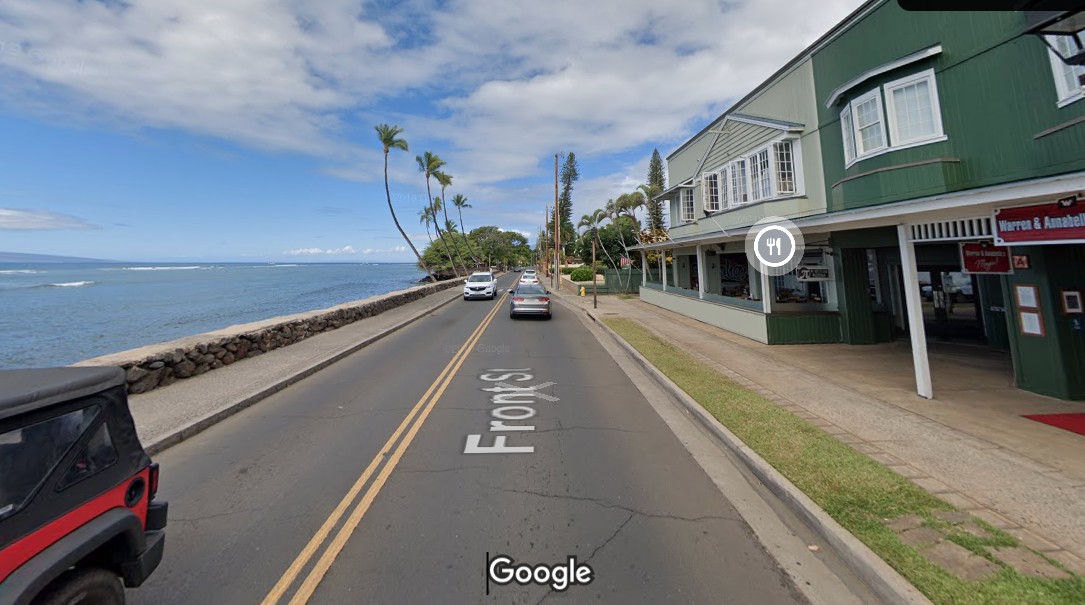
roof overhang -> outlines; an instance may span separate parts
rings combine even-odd
[[[836,105],[841,97],[848,91],[877,76],[899,68],[937,55],[943,51],[941,45],[936,45],[866,71],[838,87],[831,92],[826,102],[825,107],[830,109]]]

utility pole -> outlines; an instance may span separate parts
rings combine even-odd
[[[547,243],[547,237],[545,233],[546,226],[548,222],[549,207],[546,203],[544,213],[544,227],[542,232],[542,236],[540,244],[541,250],[541,266],[540,268],[543,272],[544,278],[548,273],[547,269],[549,264],[549,253]]]
[[[593,227],[592,252],[592,270],[593,292],[593,308],[597,308],[597,304],[596,261],[596,248],[597,234]]]
[[[559,218],[560,212],[558,190],[558,170],[559,154],[555,152],[554,169],[554,198],[555,204],[554,209],[554,238],[555,260],[555,278],[556,284],[555,289],[560,291],[561,270],[560,255],[560,235]]]

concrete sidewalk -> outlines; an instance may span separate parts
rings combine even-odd
[[[453,287],[399,307],[252,358],[245,358],[233,364],[138,395],[129,396],[130,406],[141,441],[151,455],[198,433],[206,428],[426,315],[440,307],[462,297],[462,289]]]
[[[933,364],[936,400],[930,401],[915,396],[909,350],[897,344],[865,346],[831,345],[768,346],[640,301],[611,295],[599,297],[598,309],[592,309],[592,296],[580,297],[564,286],[560,298],[600,319],[619,317],[637,322],[741,384],[759,393],[886,465],[944,501],[1016,536],[1023,544],[1063,563],[1069,569],[1085,576],[1085,437],[1022,418],[1020,414],[1082,411],[1082,404],[1056,400],[1012,388],[1011,379],[982,364]]]

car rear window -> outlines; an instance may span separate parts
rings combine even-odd
[[[39,487],[99,413],[99,407],[95,405],[74,411],[27,426],[10,430],[0,435],[0,491],[0,520],[18,512]]]
[[[530,284],[526,284],[519,287],[516,292],[519,294],[545,294],[546,292],[544,288],[539,285]]]

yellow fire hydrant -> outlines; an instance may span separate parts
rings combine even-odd
[[[583,286],[581,286],[580,289],[580,295],[581,297],[585,297],[586,295],[586,288]]]

